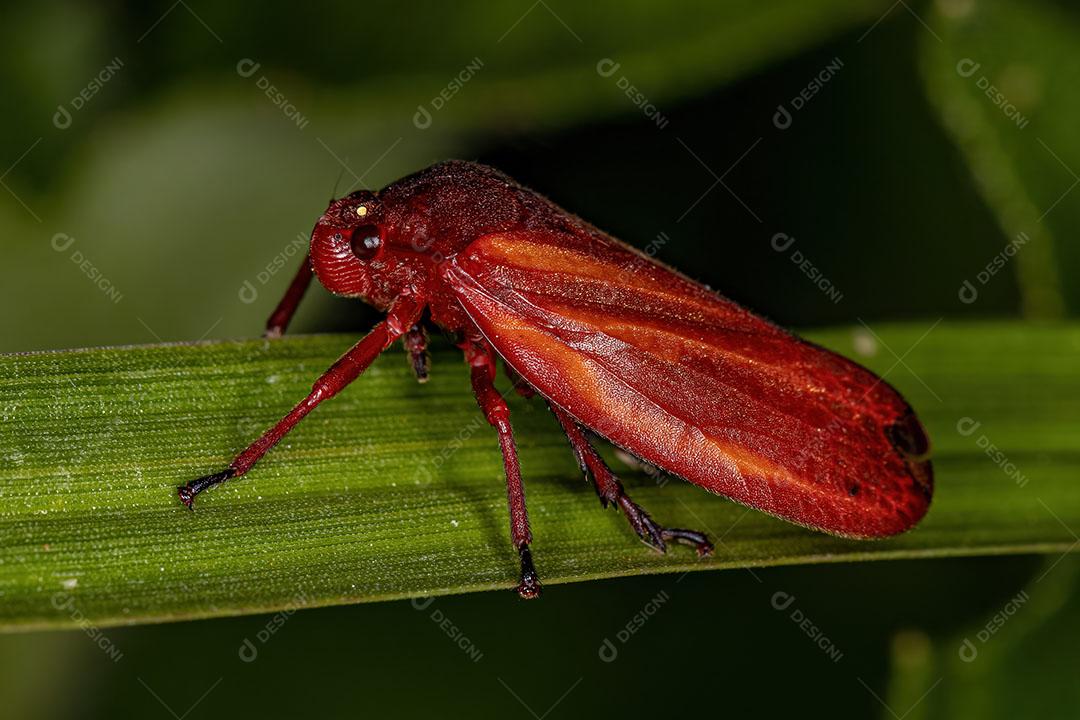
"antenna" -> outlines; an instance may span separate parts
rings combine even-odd
[[[339,174],[336,179],[331,193],[330,202],[333,202],[337,197],[337,189],[345,169],[344,164],[339,171]]]

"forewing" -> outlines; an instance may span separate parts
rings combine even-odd
[[[848,537],[882,537],[909,529],[926,513],[933,490],[926,435],[907,402],[886,382],[857,364],[796,337],[631,248],[601,234],[518,231],[481,236],[444,267],[444,275],[472,320],[510,365],[545,396],[588,427],[653,465],[736,501],[802,525]]]

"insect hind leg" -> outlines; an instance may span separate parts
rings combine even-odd
[[[655,522],[646,511],[630,499],[621,482],[595,450],[576,421],[562,409],[549,403],[550,408],[565,432],[581,468],[587,477],[591,477],[602,505],[606,507],[611,504],[617,505],[622,511],[635,533],[648,545],[661,552],[666,552],[668,542],[674,542],[694,547],[699,557],[711,554],[714,548],[705,534],[691,530],[664,527]]]

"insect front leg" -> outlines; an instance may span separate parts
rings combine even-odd
[[[666,552],[666,543],[672,541],[694,547],[700,557],[711,554],[713,547],[705,534],[696,531],[674,528],[666,528],[657,524],[645,510],[631,500],[621,482],[595,450],[574,418],[556,405],[549,403],[550,408],[562,427],[578,460],[579,465],[587,477],[591,477],[602,505],[617,504],[635,532],[645,543],[662,552]]]
[[[178,488],[179,497],[188,508],[192,508],[195,497],[201,492],[225,481],[243,475],[310,412],[322,402],[334,396],[352,382],[373,362],[375,358],[407,330],[419,317],[424,305],[412,297],[406,296],[399,299],[391,309],[385,320],[374,327],[366,336],[343,355],[315,382],[309,395],[273,426],[237,456],[227,468],[222,471],[198,478]]]
[[[519,462],[510,422],[508,405],[494,385],[496,362],[494,351],[485,342],[480,340],[463,343],[467,361],[470,365],[472,385],[477,401],[487,420],[497,431],[504,462],[511,527],[511,539],[519,554],[521,566],[521,578],[516,590],[522,598],[530,599],[540,596],[541,585],[532,560],[530,546],[532,541]]]
[[[285,294],[267,321],[264,337],[271,338],[280,337],[285,331],[310,284],[313,274],[309,255],[305,255],[302,263]]]

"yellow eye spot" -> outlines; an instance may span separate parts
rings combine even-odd
[[[356,210],[357,215],[362,218],[366,216],[368,211],[365,205],[359,205]]]

